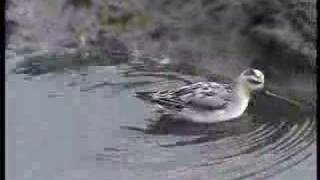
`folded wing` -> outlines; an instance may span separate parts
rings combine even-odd
[[[141,99],[148,102],[158,104],[167,109],[176,111],[180,111],[183,109],[188,108],[200,111],[212,110],[225,108],[229,102],[225,95],[228,94],[224,86],[219,85],[215,83],[206,83],[200,82],[202,83],[197,83],[185,86],[173,91],[146,92],[137,92],[136,96]]]

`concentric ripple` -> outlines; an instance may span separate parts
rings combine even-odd
[[[79,98],[86,98],[82,102],[88,101],[99,93],[110,90],[114,95],[106,97],[101,97],[107,104],[110,100],[109,108],[116,102],[121,107],[131,103],[137,113],[144,112],[144,116],[131,114],[127,116],[123,115],[111,122],[91,119],[80,119],[79,122],[85,122],[96,128],[94,132],[87,132],[85,142],[90,144],[93,140],[102,150],[90,151],[86,152],[87,157],[92,160],[106,177],[116,179],[129,179],[175,179],[180,180],[199,179],[203,180],[222,179],[238,180],[243,179],[264,179],[276,176],[282,172],[287,171],[315,155],[316,127],[315,111],[306,111],[304,104],[298,106],[277,98],[265,95],[257,95],[254,103],[243,117],[236,120],[207,125],[175,122],[163,116],[153,122],[152,126],[148,126],[150,122],[143,120],[148,115],[153,115],[152,107],[145,104],[133,96],[133,92],[137,90],[150,90],[174,88],[199,78],[186,72],[176,72],[168,65],[162,65],[136,61],[104,62],[92,62],[85,61],[97,57],[95,56],[82,57],[85,64],[76,63],[75,67],[72,63],[56,65],[52,63],[46,64],[45,61],[37,64],[33,63],[50,55],[41,53],[32,55],[32,59],[26,59],[19,68],[21,73],[35,75],[40,66],[41,74],[66,72],[69,67],[73,72],[72,77],[65,79],[80,80],[69,87],[75,92],[87,95]],[[120,129],[124,126],[133,125],[143,131],[132,131],[128,129]],[[80,81],[82,67],[86,67],[86,81]],[[58,56],[74,59],[74,52],[69,52]],[[131,110],[118,108],[118,114],[129,114]],[[112,112],[106,108],[103,115],[108,116]],[[108,136],[113,136],[108,141],[104,139]],[[54,78],[46,80],[55,83]],[[11,53],[9,58],[18,56]],[[88,71],[88,65],[93,71]],[[146,125],[147,131],[142,130]],[[69,77],[68,72],[63,75]],[[97,144],[97,137],[101,139]],[[9,73],[18,73],[16,70]],[[79,79],[74,77],[79,75]],[[93,98],[93,102],[98,100]]]
[[[309,112],[304,112],[304,108],[275,97],[264,96],[260,95],[257,98],[255,106],[250,109],[247,117],[234,122],[228,122],[211,125],[197,129],[201,137],[179,140],[173,143],[161,143],[159,147],[173,149],[178,149],[182,147],[186,149],[195,149],[199,148],[200,152],[199,156],[203,157],[190,164],[187,169],[192,170],[192,174],[203,173],[208,174],[208,178],[203,179],[210,179],[220,174],[223,179],[263,179],[272,177],[302,162],[307,159],[315,153],[314,147],[316,135],[315,115]],[[161,128],[168,128],[162,133],[167,134],[177,134],[177,129],[181,130],[185,125],[184,133],[192,135],[192,130],[196,129],[197,125],[175,124],[171,122],[161,122]],[[178,169],[174,179],[191,179],[188,173],[178,173]],[[193,153],[192,156],[198,156]],[[172,173],[176,171],[169,171]]]

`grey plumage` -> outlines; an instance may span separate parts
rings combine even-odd
[[[167,112],[174,114],[188,120],[199,122],[212,122],[232,119],[241,115],[245,110],[250,99],[251,92],[262,88],[264,83],[264,76],[259,70],[253,69],[247,69],[231,84],[221,84],[214,82],[200,82],[187,85],[175,90],[170,90],[151,92],[137,92],[136,94],[140,99],[159,106]]]

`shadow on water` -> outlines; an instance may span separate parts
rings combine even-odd
[[[284,123],[289,126],[286,126],[287,130],[294,126],[298,122],[304,122],[304,116],[316,113],[314,107],[308,107],[304,108],[295,104],[291,104],[282,100],[262,94],[256,96],[255,104],[250,103],[247,113],[240,118],[229,121],[213,123],[195,123],[178,119],[168,114],[161,115],[159,119],[155,120],[149,119],[150,123],[146,129],[134,127],[126,127],[130,130],[134,130],[149,134],[172,134],[180,136],[187,135],[205,135],[204,137],[198,138],[189,142],[178,142],[174,145],[167,145],[171,147],[208,142],[209,141],[214,141],[226,137],[239,135],[248,133],[254,130],[263,124],[268,124],[268,126],[278,127],[279,124]],[[286,129],[282,129],[278,132],[287,133]],[[280,135],[282,134],[275,134],[275,138]],[[276,110],[274,107],[275,103],[277,106]]]
[[[304,107],[293,104],[271,97],[258,95],[255,104],[250,106],[246,115],[238,119],[230,121],[211,124],[200,124],[177,120],[171,118],[167,115],[161,116],[159,120],[148,126],[143,132],[147,134],[172,134],[180,136],[187,135],[201,135],[186,141],[177,141],[171,144],[160,144],[159,146],[165,148],[175,148],[183,146],[193,146],[199,144],[213,144],[217,141],[222,141],[226,138],[231,138],[230,144],[236,144],[232,149],[232,146],[221,154],[214,154],[214,158],[210,158],[204,163],[200,165],[208,167],[216,165],[221,165],[225,161],[231,161],[240,157],[250,154],[257,159],[253,160],[248,159],[239,166],[237,170],[247,167],[244,174],[230,179],[242,179],[255,177],[258,178],[268,178],[284,171],[310,157],[312,153],[307,150],[315,141],[316,126],[315,125],[315,107]],[[263,159],[272,153],[272,163]],[[251,167],[250,163],[259,164],[255,167]],[[256,163],[262,160],[264,164]],[[234,173],[231,169],[228,173]]]
[[[199,154],[192,154],[195,158],[191,164],[180,160],[182,164],[187,164],[187,169],[192,169],[194,174],[207,172],[212,177],[219,173],[228,179],[239,179],[254,178],[259,179],[274,176],[302,162],[314,153],[310,147],[315,143],[316,128],[315,123],[315,108],[304,104],[298,106],[277,98],[261,94],[257,94],[243,117],[234,120],[212,124],[196,124],[171,118],[170,116],[165,115],[152,122],[143,122],[149,125],[145,129],[128,126],[119,132],[124,133],[137,132],[144,138],[168,138],[155,147],[158,151],[172,151],[177,158],[183,158],[184,154],[178,154],[180,148],[186,151],[199,150]],[[94,90],[110,88],[120,92],[130,90],[156,88],[164,89],[192,82],[200,79],[192,73],[198,72],[193,69],[174,71],[179,68],[167,64],[163,64],[137,59],[133,60],[131,56],[127,56],[115,58],[111,55],[101,56],[100,52],[92,51],[79,51],[74,50],[64,52],[59,54],[53,53],[38,55],[30,53],[13,68],[12,72],[18,74],[24,74],[32,76],[37,76],[48,73],[60,73],[70,69],[76,71],[83,68],[92,67],[116,67],[118,76],[123,80],[98,80],[88,87],[80,89],[80,93],[89,93]],[[104,147],[104,153],[96,153],[96,161],[109,163],[124,156],[132,156],[130,147]],[[169,171],[179,179],[185,179],[188,174],[179,175],[179,170],[173,168]],[[145,142],[140,142],[138,146],[145,147],[141,151],[145,153],[150,150],[155,150],[143,146]],[[149,112],[152,108],[140,110]],[[108,76],[108,72],[104,72],[102,76]],[[169,139],[173,136],[182,138],[174,139]],[[133,165],[140,164],[137,160]],[[170,160],[165,165],[170,166]],[[158,156],[156,153],[151,156]],[[164,169],[164,174],[168,173]]]
[[[159,147],[166,148],[174,148],[204,144],[217,144],[225,139],[232,139],[228,143],[236,145],[221,153],[213,155],[215,157],[209,159],[199,166],[210,167],[214,165],[221,165],[225,161],[231,161],[241,156],[251,155],[257,159],[248,160],[240,165],[237,170],[241,175],[232,179],[242,179],[255,177],[260,179],[271,177],[288,169],[300,163],[311,156],[313,154],[308,149],[315,141],[316,126],[315,125],[315,106],[313,102],[309,103],[301,102],[298,104],[275,97],[260,93],[255,95],[254,101],[250,104],[246,114],[242,117],[231,121],[221,122],[210,124],[202,124],[189,122],[173,118],[169,115],[162,115],[158,120],[149,120],[148,125],[145,129],[125,126],[129,130],[138,131],[148,136],[153,135],[197,136],[198,137],[167,144],[159,144]],[[240,171],[243,167],[247,167],[247,170],[243,175]],[[271,155],[271,161],[264,160],[264,158]],[[260,161],[264,164],[252,165]],[[231,169],[228,173],[233,174]]]

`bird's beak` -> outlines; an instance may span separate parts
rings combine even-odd
[[[268,90],[264,90],[263,93],[264,94],[270,97],[272,97],[280,99],[292,104],[297,106],[300,107],[302,106],[301,102],[295,101],[297,100],[290,99],[286,97],[281,96],[272,92]]]

